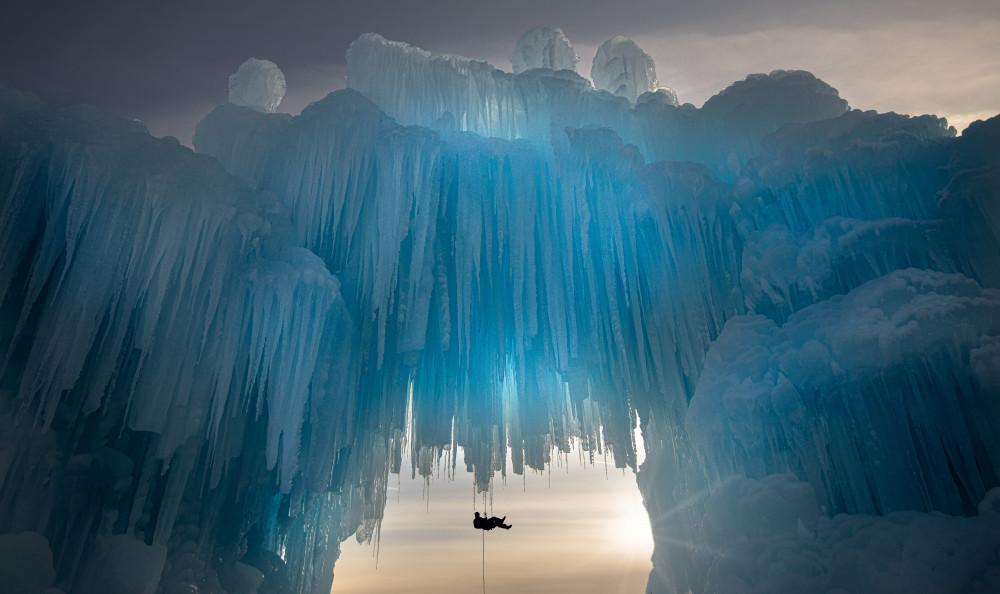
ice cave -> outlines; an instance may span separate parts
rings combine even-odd
[[[53,108],[21,90],[0,87],[0,582],[23,594],[329,593],[342,540],[376,535],[392,473],[429,474],[446,449],[460,447],[479,492],[488,491],[509,463],[515,474],[543,468],[572,443],[636,472],[656,544],[646,593],[994,593],[1000,591],[1000,117],[974,123],[960,136],[940,117],[852,110],[838,91],[804,70],[751,74],[695,108],[658,82],[652,61],[634,42],[616,37],[603,46],[587,79],[575,72],[577,57],[562,31],[535,29],[517,44],[517,74],[460,56],[436,54],[370,33],[357,38],[347,54],[347,86],[293,116],[276,112],[286,81],[273,61],[249,60],[230,80],[231,102],[214,108],[197,126],[193,151],[134,122],[84,106]],[[636,425],[642,426],[644,461],[636,467]]]

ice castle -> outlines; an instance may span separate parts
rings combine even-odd
[[[805,71],[749,75],[695,108],[658,83],[652,61],[634,42],[616,37],[600,48],[589,81],[574,71],[578,59],[561,30],[535,29],[518,42],[515,75],[464,57],[432,53],[373,34],[361,35],[348,51],[347,86],[293,116],[273,112],[285,90],[285,78],[271,61],[251,61],[230,80],[231,98],[198,123],[193,152],[173,140],[152,138],[142,126],[83,106],[53,109],[28,94],[0,87],[0,583],[37,594],[328,593],[341,540],[374,535],[385,505],[387,478],[405,468],[427,475],[445,448],[461,447],[479,490],[488,490],[509,457],[514,473],[543,468],[572,442],[635,469],[635,427],[641,424],[646,452],[637,477],[656,541],[648,593],[998,592],[1000,582],[1000,118],[973,123],[960,137],[941,118],[853,111],[835,89]]]

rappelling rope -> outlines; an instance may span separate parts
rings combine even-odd
[[[486,594],[485,569],[485,534],[486,530],[482,530],[482,578],[483,594]],[[486,514],[486,491],[483,494],[484,501],[483,506],[484,513],[488,518],[488,514]]]

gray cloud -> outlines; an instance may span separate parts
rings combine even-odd
[[[281,108],[295,113],[308,103],[343,85],[345,49],[361,32],[373,31],[435,51],[451,52],[491,61],[500,68],[509,69],[507,58],[520,34],[533,25],[560,26],[581,51],[580,72],[587,76],[594,47],[618,33],[638,39],[656,60],[663,84],[674,84],[664,74],[683,71],[683,85],[718,89],[750,72],[725,70],[721,83],[711,64],[727,61],[752,69],[754,48],[743,43],[755,35],[779,36],[807,30],[841,39],[847,34],[876,35],[902,43],[911,23],[925,23],[924,32],[958,34],[964,24],[981,32],[983,22],[1000,23],[1000,9],[993,0],[960,0],[944,5],[926,0],[891,0],[874,4],[861,0],[702,0],[698,2],[670,0],[513,0],[498,5],[461,0],[337,2],[318,0],[294,0],[280,5],[259,0],[206,2],[128,2],[121,1],[22,3],[7,8],[0,29],[0,83],[36,93],[52,104],[90,103],[123,116],[143,119],[155,134],[174,134],[187,141],[198,117],[227,98],[226,79],[247,56],[271,59],[281,66],[288,80],[289,92]],[[963,54],[938,57],[939,66],[975,77],[996,66],[997,42],[983,39],[977,53],[993,48],[993,64],[976,68],[987,56]],[[787,52],[790,62],[817,54],[821,45],[800,37],[798,44],[762,44],[760,53]],[[702,102],[706,93],[701,89],[683,100]],[[844,51],[844,61],[854,60],[858,51]],[[823,76],[820,67],[798,64]],[[913,55],[912,61],[926,61],[927,56]],[[1000,89],[991,86],[993,96],[1000,96]]]

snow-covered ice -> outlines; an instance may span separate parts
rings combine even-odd
[[[249,58],[241,64],[236,72],[229,77],[229,102],[235,105],[245,106],[260,112],[269,113],[274,111],[280,103],[286,91],[286,83],[284,75],[278,66],[273,61],[254,58]]]

